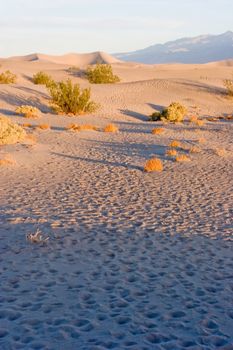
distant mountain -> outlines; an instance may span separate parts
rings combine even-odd
[[[20,56],[10,57],[9,60],[20,61],[24,61],[31,62],[40,61],[54,63],[59,64],[76,65],[81,67],[83,66],[90,65],[98,63],[107,64],[117,63],[121,61],[112,56],[106,53],[102,52],[94,52],[92,53],[80,54],[76,53],[72,53],[58,56],[52,55],[48,55],[37,53],[32,54],[24,56]]]
[[[125,61],[130,61],[150,64],[169,63],[205,63],[230,59],[233,58],[233,31],[228,31],[220,35],[206,35],[190,38],[183,38],[175,41],[171,41],[164,44],[157,44],[144,49],[126,53],[121,53],[113,54],[115,58]]]

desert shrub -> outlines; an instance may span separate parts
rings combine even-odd
[[[0,145],[9,144],[14,144],[16,143],[24,140],[26,136],[26,133],[24,129],[20,126],[16,124],[12,123],[12,122],[9,118],[2,116],[0,116]]]
[[[180,141],[173,140],[170,144],[170,147],[179,148],[182,146],[180,142]]]
[[[192,160],[186,155],[182,154],[183,155],[179,155],[176,157],[176,161],[179,162],[188,162]]]
[[[160,159],[156,158],[152,158],[148,160],[147,160],[145,165],[144,167],[144,171],[147,172],[162,171],[163,169],[163,165]]]
[[[177,151],[174,149],[169,149],[168,151],[167,149],[166,155],[169,156],[173,157],[177,155]]]
[[[48,87],[52,100],[52,105],[56,112],[60,113],[64,113],[68,114],[75,115],[94,112],[97,109],[98,105],[92,101],[90,101],[90,94],[91,90],[87,88],[82,90],[80,88],[79,84],[74,84],[74,86],[69,78],[67,81],[58,82],[53,84],[53,85]]]
[[[152,129],[152,134],[153,134],[157,135],[162,133],[166,130],[164,128],[156,128]]]
[[[10,70],[6,70],[6,71],[0,74],[0,84],[11,84],[16,83],[17,76],[9,71]]]
[[[66,129],[69,130],[78,132],[81,131],[97,131],[98,129],[99,128],[95,126],[90,124],[85,124],[81,125],[75,124],[69,124]]]
[[[48,124],[40,124],[36,126],[36,129],[39,130],[46,130],[50,129],[50,125]]]
[[[2,159],[0,159],[0,166],[7,166],[16,165],[16,161],[10,156],[12,155],[4,155],[6,156]]]
[[[184,117],[187,112],[186,108],[178,102],[172,102],[170,105],[161,112],[155,112],[150,116],[150,120],[155,121],[160,121],[158,120],[173,122],[179,122],[183,121]]]
[[[88,81],[91,83],[96,84],[101,84],[116,83],[120,81],[120,78],[116,75],[114,75],[112,69],[111,65],[107,64],[97,64],[96,66],[88,68],[86,73]]]
[[[38,109],[35,107],[28,105],[23,105],[16,108],[16,113],[20,115],[22,115],[26,118],[38,118],[39,109]]]
[[[232,98],[233,94],[233,80],[227,79],[225,81],[224,79],[224,83],[223,81],[225,87],[227,91],[228,96],[231,96]]]
[[[113,124],[109,124],[105,126],[104,131],[105,132],[111,132],[112,133],[120,131],[119,130],[117,126]]]
[[[34,75],[33,76],[33,83],[37,85],[46,85],[44,86],[48,87],[54,84],[54,81],[51,76],[41,71],[39,72]]]
[[[189,153],[200,153],[201,151],[201,149],[200,148],[196,146],[192,146],[189,150]]]

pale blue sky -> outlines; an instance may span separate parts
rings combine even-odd
[[[189,36],[194,36],[202,34],[219,34],[229,30],[233,30],[233,0],[1,0],[0,13],[0,57],[38,52],[52,54],[61,54],[69,52],[88,52],[100,50],[111,53],[116,52],[129,51],[146,47],[154,44]]]

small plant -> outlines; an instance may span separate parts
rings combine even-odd
[[[26,136],[26,132],[25,131],[22,127],[18,125],[13,123],[10,119],[6,117],[0,116],[0,145],[9,144],[14,144],[18,142],[20,142],[24,140]]]
[[[189,150],[189,153],[200,153],[201,151],[201,149],[200,148],[196,146],[192,146]]]
[[[166,130],[164,128],[156,128],[152,129],[152,134],[159,135],[157,134],[161,134]]]
[[[46,130],[50,129],[50,128],[49,124],[40,124],[36,126],[36,129],[42,130]]]
[[[233,96],[233,80],[227,79],[225,81],[224,79],[224,83],[223,81],[225,87],[227,91],[227,95],[231,97]]]
[[[170,144],[169,146],[175,148],[181,148],[182,146],[180,142],[175,140],[173,140]]]
[[[7,155],[2,159],[0,159],[0,166],[7,166],[16,165],[16,161],[15,160],[10,157],[12,156]]]
[[[98,129],[99,128],[95,126],[90,124],[85,124],[81,125],[75,124],[72,124],[68,125],[66,129],[69,130],[76,131],[76,132],[88,130],[91,131],[97,131]]]
[[[119,131],[118,127],[116,125],[112,124],[109,124],[105,126],[104,131],[105,132],[109,132],[114,133]]]
[[[206,139],[202,137],[198,139],[198,143],[205,143],[206,141]]]
[[[177,155],[177,151],[174,149],[169,149],[171,150],[167,150],[166,155],[168,156],[172,156],[173,157]]]
[[[54,84],[48,87],[52,100],[52,104],[55,111],[59,113],[63,113],[73,115],[75,115],[94,112],[98,107],[98,105],[90,100],[90,89],[85,89],[81,90],[79,84],[74,84],[74,86],[69,78],[66,82],[62,81]]]
[[[37,230],[35,233],[30,233],[26,235],[26,240],[30,241],[32,243],[46,243],[49,239],[49,237],[47,237],[45,238],[42,232],[38,229]]]
[[[32,124],[28,123],[24,123],[20,125],[25,128],[29,128],[32,127]]]
[[[192,160],[187,156],[183,154],[184,155],[179,155],[176,157],[176,161],[179,162],[188,162]]]
[[[227,151],[225,149],[221,148],[216,148],[214,151],[216,155],[218,155],[220,157],[226,157],[227,155]]]
[[[40,111],[35,107],[27,105],[23,105],[19,107],[17,107],[15,112],[20,115],[22,115],[26,118],[29,118],[34,119],[38,118],[38,114]]]
[[[6,71],[0,74],[0,84],[12,84],[16,83],[17,77],[16,75],[12,73],[8,70],[6,70]]]
[[[170,105],[161,112],[155,112],[150,116],[150,120],[155,121],[160,121],[158,120],[173,122],[182,122],[187,111],[185,107],[178,102],[172,102]]]
[[[34,77],[32,79],[34,84],[39,85],[46,85],[44,86],[48,87],[54,84],[54,82],[51,76],[41,71],[39,72],[32,76]]]
[[[114,75],[112,69],[111,65],[107,64],[97,64],[96,66],[88,68],[86,73],[88,81],[91,83],[96,84],[103,84],[116,83],[120,81],[120,78],[116,75]]]
[[[160,159],[156,158],[152,158],[148,160],[147,161],[144,167],[144,171],[147,172],[162,171],[163,169],[163,165]]]

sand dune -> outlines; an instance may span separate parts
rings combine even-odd
[[[13,85],[0,85],[0,113],[20,124],[31,123],[26,131],[35,135],[38,143],[9,145],[0,148],[0,159],[12,159],[17,163],[0,167],[0,259],[1,263],[0,324],[0,349],[95,350],[114,349],[177,350],[186,349],[199,350],[232,349],[233,339],[232,282],[232,250],[233,228],[232,216],[233,160],[233,123],[225,120],[208,121],[200,127],[187,121],[177,125],[148,122],[147,116],[156,110],[160,110],[174,100],[182,102],[188,109],[187,117],[196,116],[205,119],[209,117],[222,117],[233,113],[232,100],[226,97],[222,80],[231,77],[232,67],[225,65],[167,65],[151,66],[117,63],[112,68],[121,78],[121,83],[110,85],[91,85],[92,98],[102,106],[95,114],[72,117],[51,114],[48,92],[44,86],[33,85],[31,76],[40,69],[48,72],[56,80],[71,79],[85,87],[90,85],[86,79],[70,74],[66,65],[79,64],[73,60],[57,65],[47,59],[30,59],[2,60],[2,69],[9,69],[18,75],[18,83]],[[176,151],[191,158],[191,163],[178,163],[166,154],[172,140],[178,140],[183,145]],[[22,104],[30,104],[40,109],[39,118],[29,120],[15,114],[15,108]],[[161,159],[165,169],[160,173],[143,173],[145,161],[155,156]],[[70,123],[98,125],[100,131],[73,132],[65,130]],[[46,244],[32,244],[26,238],[27,233],[35,233],[39,228],[44,237],[49,239]],[[119,127],[119,132],[113,134],[102,132],[103,128],[112,121]],[[152,135],[152,129],[157,126],[165,129],[161,135]],[[51,128],[44,131],[36,128],[40,124],[48,124]],[[188,152],[194,146],[200,149],[199,153]]]
[[[121,61],[106,53],[102,52],[95,52],[91,53],[87,53],[81,54],[72,53],[59,56],[52,55],[48,55],[37,53],[24,56],[11,57],[9,60],[18,61],[33,62],[37,61],[42,62],[47,62],[59,64],[76,65],[81,67],[98,63],[110,64],[115,63],[121,62]]]

